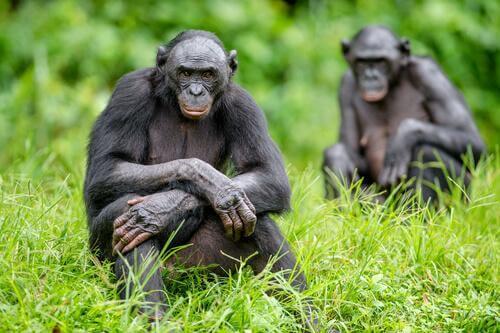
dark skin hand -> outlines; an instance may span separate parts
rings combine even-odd
[[[379,177],[379,183],[383,186],[393,185],[398,181],[405,178],[412,156],[412,150],[407,148],[411,146],[406,143],[408,136],[406,128],[403,123],[398,129],[395,135],[389,140],[384,161],[384,167]]]
[[[114,220],[113,247],[113,252],[126,253],[152,237],[162,232],[169,223],[182,213],[178,210],[191,210],[205,203],[192,195],[179,190],[156,193],[151,195],[138,197],[127,201],[131,209]],[[221,191],[216,197],[215,210],[223,224],[227,238],[237,241],[243,237],[248,237],[254,232],[256,221],[255,208],[242,191],[231,187]]]

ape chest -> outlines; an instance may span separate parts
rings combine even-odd
[[[197,121],[178,119],[171,117],[157,116],[150,127],[149,135],[148,164],[155,164],[167,162],[178,159],[193,158],[199,158],[216,167],[221,164],[224,157],[224,138],[213,122],[201,120]]]
[[[358,122],[360,126],[361,138],[375,135],[374,140],[380,140],[382,136],[387,138],[395,134],[403,121],[407,119],[415,119],[426,122],[430,122],[430,117],[424,105],[424,99],[420,92],[408,85],[403,85],[403,87],[396,89],[381,103],[367,103],[361,100],[356,102],[356,109],[358,117]]]
[[[420,93],[410,87],[406,87],[403,89],[399,89],[387,97],[385,101],[381,103],[367,103],[361,100],[357,100],[355,104],[360,132],[360,146],[368,163],[369,170],[372,177],[376,179],[382,169],[384,161],[387,145],[390,139],[397,131],[403,121],[410,118],[428,122],[429,116],[423,104],[424,100]]]

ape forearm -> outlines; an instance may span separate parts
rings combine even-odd
[[[165,192],[157,193],[147,197],[142,204],[137,206],[143,206],[137,211],[144,218],[149,218],[159,223],[159,228],[164,236],[168,238],[175,232],[177,232],[177,238],[187,241],[193,231],[197,229],[202,220],[201,218],[193,219],[188,219],[193,216],[201,216],[203,210],[207,203],[195,196],[178,189],[174,189]],[[184,221],[189,221],[189,225],[183,225]]]
[[[150,194],[166,188],[176,188],[184,190],[195,195],[200,195],[208,200],[212,203],[215,201],[217,193],[223,188],[231,185],[231,180],[227,177],[208,164],[198,159],[180,159],[165,163],[153,165],[144,165],[126,162],[119,162],[111,173],[105,177],[96,181],[90,185],[88,192],[91,200],[96,201],[107,198],[114,198],[124,193],[129,193],[133,192],[143,194]]]
[[[458,157],[462,154],[466,153],[470,147],[472,153],[475,160],[477,161],[485,151],[485,146],[480,137],[476,134],[461,130],[446,127],[434,124],[417,121],[412,121],[406,127],[406,138],[411,141],[411,148],[418,144],[428,144],[443,148],[450,153]]]
[[[168,190],[170,191],[156,193],[143,198],[134,194],[126,195],[116,200],[104,208],[96,217],[92,219],[89,227],[91,248],[97,252],[101,258],[110,258],[112,255],[111,245],[112,235],[115,228],[115,220],[119,217],[126,216],[130,218],[135,214],[137,224],[141,224],[145,228],[151,228],[164,233],[165,237],[170,237],[173,232],[178,232],[180,238],[186,239],[192,231],[196,229],[199,224],[193,225],[194,221],[200,222],[202,218],[194,219],[189,219],[189,224],[181,228],[182,223],[190,217],[196,215],[201,214],[206,203],[195,196],[180,190]],[[128,204],[128,200],[140,198],[140,203],[132,204]]]
[[[241,187],[256,209],[256,214],[267,212],[274,212],[278,213],[288,210],[290,207],[290,200],[291,192],[289,183],[284,170],[281,172],[275,172],[262,170],[258,170],[242,174],[232,179],[237,185]]]
[[[355,151],[351,149],[346,149],[346,153],[351,159],[354,164],[356,169],[357,169],[358,174],[367,174],[368,172],[368,167],[366,159],[357,151]]]

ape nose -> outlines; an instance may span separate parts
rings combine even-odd
[[[202,95],[203,91],[201,84],[191,84],[189,90],[190,94],[194,96],[198,96]]]

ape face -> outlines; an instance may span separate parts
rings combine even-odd
[[[373,102],[382,100],[387,94],[389,90],[389,79],[391,76],[389,61],[385,59],[370,58],[366,59],[359,58],[355,60],[353,71],[354,71],[359,91],[363,99],[368,102]]]
[[[400,73],[401,67],[405,65],[409,56],[409,42],[406,40],[400,40],[395,37],[391,31],[386,28],[377,26],[369,26],[356,35],[351,43],[344,41],[342,43],[343,52],[346,59],[350,65],[356,79],[358,89],[361,96],[366,102],[375,102],[383,100],[389,91],[391,83],[397,80]]]
[[[223,48],[211,39],[203,37],[195,37],[190,39],[182,41],[173,48],[167,59],[166,64],[169,86],[175,92],[181,112],[186,117],[190,119],[197,120],[204,118],[210,113],[214,101],[217,97],[226,87],[233,72],[232,62],[235,62],[235,51],[228,56]]]

